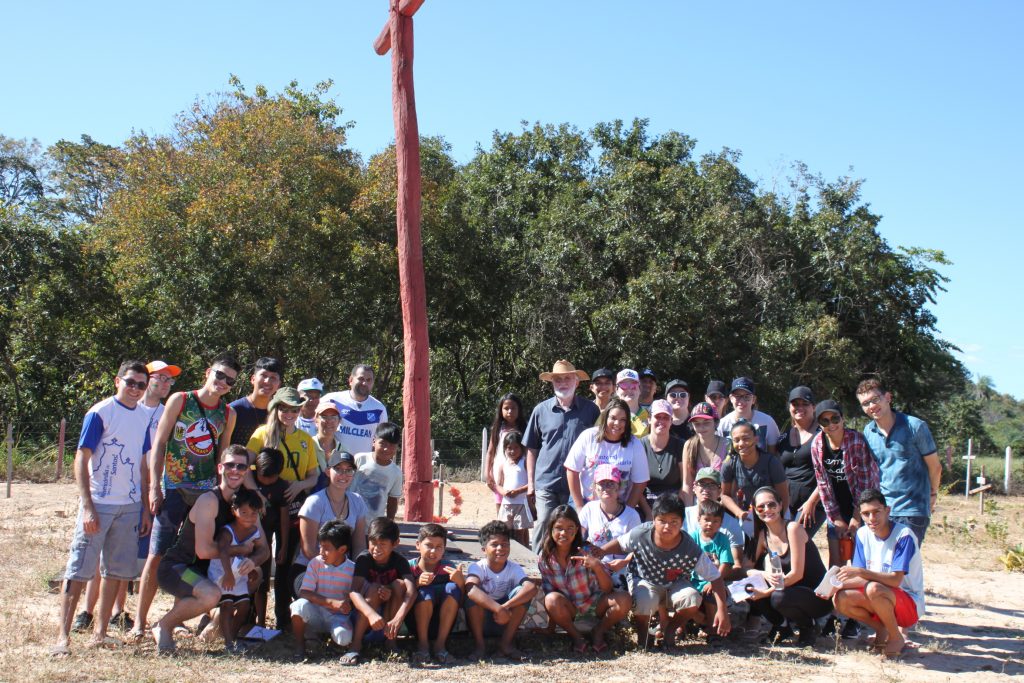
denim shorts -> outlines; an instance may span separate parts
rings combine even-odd
[[[154,518],[150,539],[149,554],[162,556],[171,548],[176,540],[179,529],[190,509],[182,495],[177,489],[166,489],[159,514]]]
[[[494,613],[487,609],[476,604],[471,601],[467,601],[466,605],[467,609],[479,609],[483,610],[484,616],[483,631],[485,637],[499,637],[503,635],[507,624],[498,624],[494,619]],[[508,595],[493,598],[499,605],[503,604],[518,595],[522,588],[522,583],[512,589]]]
[[[898,522],[908,527],[913,532],[917,539],[919,547],[922,546],[928,528],[930,524],[930,518],[923,516],[900,516],[892,515],[889,522]]]
[[[126,505],[107,505],[96,503],[95,507],[100,527],[95,534],[84,533],[84,507],[80,504],[65,574],[66,580],[87,581],[94,577],[98,561],[102,577],[123,580],[134,580],[140,575],[137,559],[138,543],[138,531],[141,514],[141,503],[133,503]]]

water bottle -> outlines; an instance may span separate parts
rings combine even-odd
[[[776,593],[780,594],[784,592],[784,572],[782,566],[781,560],[777,552],[772,551],[769,558],[770,566],[770,571],[773,587]]]

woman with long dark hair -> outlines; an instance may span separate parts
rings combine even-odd
[[[766,641],[770,643],[791,637],[793,625],[799,630],[799,646],[814,646],[818,633],[815,620],[830,614],[832,603],[816,595],[814,590],[824,577],[826,571],[817,548],[801,524],[785,521],[783,501],[773,487],[760,487],[753,495],[753,508],[755,512],[752,551],[748,556],[754,563],[755,568],[748,570],[748,575],[761,572],[769,586],[764,590],[755,590],[751,597],[751,613],[763,616],[773,625]],[[774,559],[777,563],[777,572],[769,569]]]
[[[625,488],[622,494],[625,503],[631,507],[636,507],[650,478],[648,461],[641,441],[632,434],[630,408],[625,401],[616,397],[611,399],[600,415],[596,426],[584,430],[570,449],[565,461],[568,485],[575,507],[580,510],[587,501],[594,499],[594,475],[598,465],[609,464],[616,468],[623,481],[627,481],[632,485]]]

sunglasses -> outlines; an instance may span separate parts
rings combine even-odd
[[[354,476],[355,470],[350,466],[341,464],[331,467],[335,472],[343,476]]]
[[[175,379],[167,375],[160,374],[156,374],[151,377],[151,379],[157,382],[166,384],[170,385],[174,385]]]
[[[826,427],[830,425],[837,425],[843,422],[843,417],[840,415],[835,415],[831,417],[825,416],[820,417],[818,421],[821,426]]]
[[[301,410],[297,407],[283,405],[277,408],[279,413],[292,414],[297,413]]]
[[[121,377],[121,381],[127,388],[135,390],[145,390],[148,386],[147,382],[134,380]]]
[[[681,399],[688,397],[688,392],[682,391],[672,391],[674,392],[669,392],[667,396],[670,398]]]
[[[614,489],[619,489],[619,482],[610,481],[609,479],[605,481],[601,481],[596,483],[596,487],[603,490]]]
[[[773,501],[755,505],[755,509],[758,511],[762,511],[774,509],[778,508],[779,503]]]
[[[229,463],[222,463],[222,467],[226,470],[244,471],[249,469],[249,465],[245,463],[227,462]]]
[[[237,377],[232,377],[221,371],[220,370],[212,369],[216,380],[223,382],[230,387],[235,385],[237,381]]]

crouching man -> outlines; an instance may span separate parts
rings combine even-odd
[[[871,627],[875,632],[873,647],[887,657],[899,657],[907,643],[900,630],[912,627],[925,612],[923,566],[917,538],[909,527],[890,520],[890,509],[883,494],[877,489],[870,488],[863,491],[857,501],[864,524],[857,532],[855,550],[851,566],[840,568],[836,577],[843,583],[833,598],[836,611]]]

